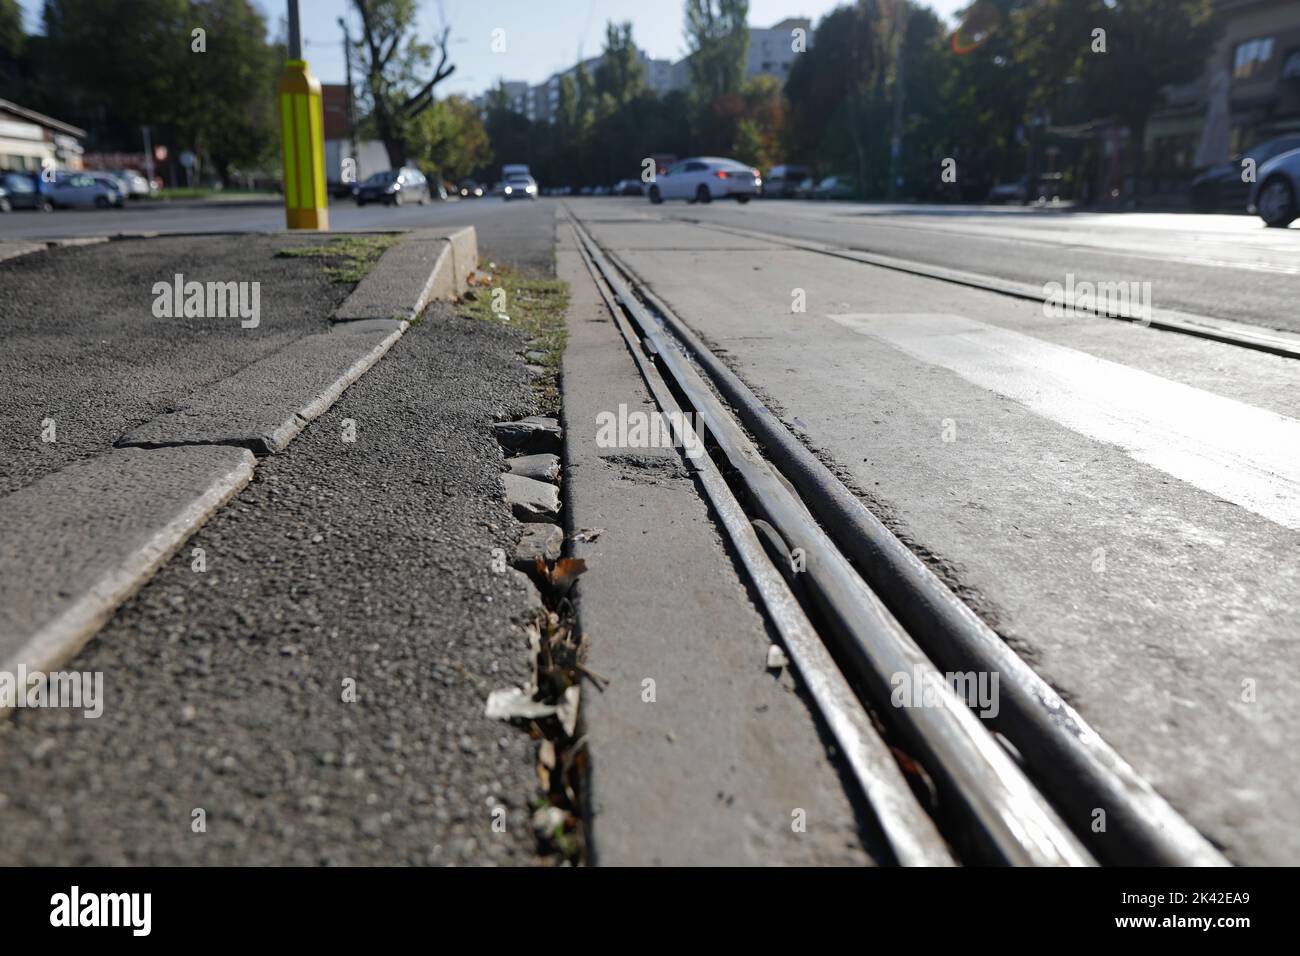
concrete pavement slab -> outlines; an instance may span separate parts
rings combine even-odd
[[[350,321],[370,319],[411,319],[418,315],[429,300],[435,298],[450,298],[464,290],[468,276],[477,265],[478,256],[476,235],[473,226],[449,231],[422,229],[408,233],[395,245],[386,250],[370,273],[363,279],[334,315],[335,321]]]
[[[119,440],[118,445],[150,447],[183,444],[227,444],[248,448],[260,455],[279,452],[313,419],[330,406],[344,390],[376,363],[401,335],[401,330],[378,329],[344,335],[329,333],[308,336],[220,382],[196,392],[177,410],[131,430]]]
[[[0,671],[48,669],[67,661],[127,597],[136,591],[210,515],[250,480],[254,459],[247,450],[225,447],[196,447],[154,450],[124,449],[74,464],[0,500],[0,640]]]
[[[276,257],[281,248],[327,243],[329,236],[209,236],[108,242],[86,247],[54,248],[38,254],[0,263],[0,404],[0,496],[11,492],[75,461],[98,456],[132,428],[182,406],[189,396],[280,350],[301,337],[329,329],[328,317],[347,295],[348,286],[332,283],[318,261]],[[156,283],[172,283],[178,273],[187,281],[256,283],[260,291],[260,324],[244,329],[239,318],[164,317],[154,314]]]
[[[636,271],[925,560],[1191,822],[1237,862],[1293,863],[1300,855],[1300,781],[1293,758],[1300,715],[1296,685],[1300,592],[1297,532],[1179,478],[1170,463],[1133,458],[1140,428],[1100,441],[1075,422],[1072,428],[1042,414],[1038,403],[1063,399],[1059,373],[1103,359],[1170,382],[1129,404],[1175,434],[1186,410],[1168,397],[1193,388],[1196,399],[1216,408],[1242,402],[1266,413],[1219,421],[1231,441],[1260,442],[1255,420],[1300,413],[1300,367],[1287,359],[1109,320],[1048,318],[1032,303],[800,252],[696,254],[683,252],[668,232],[661,252],[641,248],[645,236],[598,222],[592,229],[615,250],[634,246]],[[1008,353],[981,383],[958,362],[932,361],[841,324],[890,322],[916,336],[931,331],[951,350],[980,344],[964,332],[974,320],[996,341],[1005,329],[1055,346]],[[1076,401],[1070,415],[1101,416],[1133,375],[1099,372],[1098,401]],[[1220,444],[1200,441],[1196,428],[1181,434],[1190,457],[1215,454]],[[1004,384],[1022,371],[1035,379],[1017,402]],[[1234,479],[1271,487],[1270,472],[1243,468]],[[795,287],[807,294],[807,314],[790,309]],[[1047,351],[1055,357],[1018,371],[1018,366]],[[1285,462],[1286,446],[1260,450]],[[959,317],[935,330],[934,315]]]
[[[625,405],[636,413],[653,411],[648,392],[563,228],[557,273],[572,284],[568,347],[564,359],[565,439],[568,457],[564,488],[570,527],[606,529],[575,544],[573,553],[589,566],[577,589],[580,621],[589,641],[588,667],[611,681],[601,692],[584,693],[586,738],[591,756],[591,836],[598,865],[670,865],[861,864],[872,859],[869,842],[816,720],[788,674],[773,677],[764,666],[772,638],[676,449],[603,449],[596,444],[596,415]],[[806,815],[807,832],[795,832],[800,810]]]

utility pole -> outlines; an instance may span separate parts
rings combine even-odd
[[[896,8],[901,11],[896,30],[894,49],[895,71],[894,98],[890,151],[889,180],[887,188],[887,198],[892,199],[897,197],[899,172],[901,168],[902,139],[905,95],[905,40],[909,3],[899,2]],[[864,188],[866,184],[860,184],[859,188]]]
[[[351,41],[348,26],[345,18],[340,16],[337,21],[343,32],[344,38],[344,52],[346,92],[346,119],[348,127],[348,139],[354,166],[354,173],[359,179],[359,151],[356,136],[356,129],[354,105],[354,91],[351,64]]]
[[[311,73],[302,55],[298,0],[288,0],[288,59],[278,87],[282,140],[284,195],[287,229],[328,230],[327,190],[324,159],[322,85]]]
[[[152,193],[153,188],[154,168],[154,161],[150,127],[147,124],[141,127],[143,138],[145,157],[146,176],[149,183],[149,188]]]

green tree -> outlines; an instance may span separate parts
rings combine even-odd
[[[43,57],[51,100],[44,107],[89,128],[92,148],[140,148],[139,127],[145,123],[155,127],[155,140],[190,149],[225,178],[235,166],[259,164],[275,150],[274,84],[283,57],[266,43],[267,22],[251,0],[46,0],[44,11],[45,36]],[[202,46],[193,31],[204,30]]]
[[[6,96],[22,99],[20,82],[22,61],[25,49],[25,36],[22,25],[22,12],[16,0],[0,0],[0,83],[2,88],[9,92]]]
[[[17,60],[21,53],[25,37],[22,25],[22,12],[16,0],[0,0],[0,64],[10,63]]]
[[[686,0],[686,36],[689,50],[688,61],[692,87],[699,102],[705,110],[717,97],[738,92],[744,78],[749,39],[748,26],[748,0]]]
[[[360,62],[364,84],[359,97],[362,107],[368,111],[378,136],[385,146],[391,165],[399,165],[407,160],[417,118],[434,104],[434,88],[454,72],[455,67],[448,62],[449,27],[444,26],[432,44],[423,43],[416,36],[417,0],[352,0],[362,20],[362,37],[355,45],[355,52]],[[438,52],[437,67],[432,66],[435,46]],[[425,79],[432,67],[432,76]]]
[[[261,167],[278,154],[278,115],[275,109],[274,89],[283,63],[282,52],[266,43],[267,25],[262,13],[248,0],[202,0],[192,5],[195,26],[206,30],[206,53],[195,53],[188,44],[183,71],[173,79],[189,108],[169,117],[179,137],[204,162],[209,162],[223,182],[229,182],[234,171]]]
[[[725,153],[764,171],[782,161],[785,140],[786,104],[780,81],[772,76],[761,75],[746,80],[738,94],[720,97],[714,101],[712,123],[714,130],[727,144]]]
[[[859,191],[864,195],[883,190],[887,179],[891,121],[890,80],[893,73],[890,41],[895,17],[903,0],[859,0],[855,5],[834,10],[817,25],[811,51],[795,61],[785,87],[792,115],[791,146],[798,158],[821,165],[823,172],[855,172]]]
[[[1191,81],[1200,75],[1221,29],[1212,0],[1039,0],[1017,10],[1018,59],[1027,71],[1034,86],[1033,105],[1045,108],[1060,98],[1069,86],[1077,85],[1080,97],[1094,117],[1117,116],[1129,129],[1133,146],[1135,188],[1140,197],[1144,173],[1144,142],[1149,116],[1163,104],[1165,87]],[[1104,40],[1104,53],[1098,41]]]
[[[607,26],[605,44],[600,61],[595,70],[594,87],[597,96],[603,98],[607,97],[615,108],[621,107],[637,96],[644,86],[644,68],[638,57],[637,50],[632,38],[632,25],[629,21],[619,25],[609,22]]]
[[[444,178],[455,180],[468,176],[475,170],[489,164],[493,157],[487,133],[476,106],[461,96],[451,96],[434,104],[418,116],[412,127],[411,149],[413,158],[417,159],[425,168],[436,171]]]

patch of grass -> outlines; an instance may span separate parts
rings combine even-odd
[[[276,255],[283,258],[318,258],[327,260],[325,271],[330,281],[341,283],[358,283],[369,273],[382,254],[401,238],[397,234],[366,234],[336,237],[323,244],[280,249]]]
[[[220,199],[224,198],[239,199],[279,199],[281,194],[264,190],[255,190],[232,188],[219,190],[206,187],[169,187],[160,192],[140,199],[153,202],[165,202],[171,200],[196,199]]]
[[[462,314],[475,319],[506,325],[522,331],[529,336],[528,350],[541,354],[529,357],[529,363],[541,366],[544,371],[534,382],[540,413],[557,414],[560,408],[559,377],[561,358],[567,337],[565,321],[569,295],[567,284],[560,280],[528,278],[513,267],[496,265],[487,269],[481,268],[472,275],[469,290],[462,296],[460,304]]]

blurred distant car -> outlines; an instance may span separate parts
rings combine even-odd
[[[641,181],[636,179],[625,179],[618,181],[613,188],[613,194],[623,196],[639,196],[644,194],[644,187]]]
[[[771,168],[763,185],[762,192],[763,196],[769,198],[795,198],[802,183],[810,177],[811,173],[809,167],[796,165],[779,165]]]
[[[422,205],[427,204],[431,198],[430,188],[426,177],[413,167],[403,167],[399,169],[379,172],[369,177],[354,190],[355,203],[360,207],[372,202],[396,206],[411,202],[417,202]]]
[[[854,198],[857,194],[856,184],[852,177],[834,175],[823,178],[814,189],[813,195],[815,199],[823,200],[846,199]]]
[[[1029,198],[1028,177],[1022,177],[1010,182],[997,184],[992,187],[987,198],[987,202],[993,204],[1008,202],[1026,203]]]
[[[516,174],[505,181],[501,191],[506,201],[525,198],[534,200],[538,199],[538,188],[536,183],[530,175],[520,175]]]
[[[593,186],[583,186],[578,190],[578,194],[584,196],[589,196],[593,194]]]
[[[112,173],[95,172],[90,174],[93,178],[114,190],[119,195],[112,205],[122,206],[129,195],[129,187],[125,181]]]
[[[42,191],[38,175],[29,172],[13,171],[0,172],[0,187],[6,194],[6,201],[10,209],[30,209],[42,211],[49,211],[54,207]]]
[[[457,194],[463,198],[481,198],[484,194],[484,188],[473,179],[462,179],[457,186]]]
[[[46,195],[53,206],[61,208],[84,206],[91,206],[99,208],[120,207],[124,202],[124,196],[115,185],[116,181],[108,177],[99,177],[86,173],[58,174],[54,182],[46,185]]]
[[[1247,210],[1258,214],[1268,226],[1281,228],[1287,226],[1300,216],[1300,148],[1276,156],[1258,167],[1256,181],[1249,192]]]
[[[138,171],[129,169],[113,170],[111,174],[124,184],[126,197],[131,199],[148,197],[152,191],[148,180]]]
[[[1243,159],[1253,159],[1256,165],[1255,183],[1263,182],[1259,174],[1262,167],[1272,159],[1292,150],[1300,149],[1300,135],[1288,135],[1257,144],[1229,162],[1211,167],[1194,180],[1191,186],[1191,205],[1194,210],[1200,212],[1211,212],[1223,209],[1241,211],[1245,209],[1252,193],[1252,184],[1243,181]]]
[[[708,203],[715,199],[734,198],[743,205],[759,193],[763,180],[758,170],[733,159],[714,157],[695,157],[680,161],[658,176],[649,188],[649,201],[656,204],[668,199],[684,199],[690,202]]]

